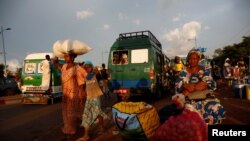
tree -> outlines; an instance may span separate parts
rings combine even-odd
[[[214,53],[213,58],[217,57],[223,54],[223,50],[220,48],[219,48],[215,50]]]
[[[226,46],[221,49],[221,48],[215,50],[213,55],[214,59],[213,59],[219,66],[223,66],[224,62],[224,61],[226,58],[230,58],[232,61],[233,65],[236,65],[236,61],[237,62],[239,57],[241,56],[244,57],[246,63],[247,62],[248,64],[248,57],[250,54],[250,36],[244,36],[242,42],[237,44],[231,45]]]

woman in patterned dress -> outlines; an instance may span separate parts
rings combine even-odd
[[[188,82],[184,82],[181,87],[182,92],[185,96],[189,95],[189,93],[193,92],[198,90],[199,91],[207,89],[208,87],[207,79],[205,79],[209,76],[205,73],[205,68],[201,66],[198,64],[200,60],[200,56],[198,52],[194,51],[192,52],[190,52],[187,57],[188,59],[189,66],[186,68],[185,73],[185,77],[186,77]],[[182,74],[183,72],[179,73]]]
[[[208,70],[207,70],[202,66],[198,65],[201,58],[201,55],[199,51],[190,51],[187,57],[188,59],[189,66],[182,72],[180,72],[180,76],[179,80],[182,81],[182,85],[180,87],[180,91],[185,95],[183,96],[187,96],[191,93],[197,91],[202,91],[208,89],[213,89],[215,85],[212,85],[213,81]],[[197,101],[192,101],[191,104],[200,113],[207,124],[220,124],[225,117],[225,112],[224,108],[220,103],[219,99],[211,97],[203,100]]]
[[[74,60],[77,55],[73,54],[65,54],[64,57],[66,63],[62,65],[58,63],[58,59],[59,58],[55,57],[54,62],[55,66],[61,71],[62,75],[61,74],[62,86],[63,95],[62,100],[62,108],[63,124],[62,131],[66,136],[64,137],[68,138],[70,136],[75,134],[78,128],[81,121],[81,116],[84,108],[85,100],[85,90],[83,86],[85,82],[85,78],[87,74],[87,73],[84,68],[79,66],[78,64],[74,63]]]

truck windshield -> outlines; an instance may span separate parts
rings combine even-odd
[[[31,62],[27,63],[26,61],[24,71],[26,74],[31,74],[36,73],[37,68],[36,67],[36,63],[29,63]]]
[[[40,62],[36,63],[38,62],[25,62],[25,63],[24,67],[25,65],[24,72],[27,74],[42,73],[43,73],[44,69],[44,64],[43,63],[45,62],[42,61]]]

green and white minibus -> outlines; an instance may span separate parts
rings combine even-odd
[[[49,104],[47,103],[53,104],[54,99],[56,98],[60,98],[62,97],[61,74],[50,62],[51,61],[46,61],[45,55],[49,55],[51,60],[52,60],[54,56],[53,53],[30,53],[32,54],[28,54],[24,60],[22,70],[22,77],[21,75],[22,83],[22,88],[21,86],[22,94],[22,103],[25,104]],[[59,63],[64,63],[64,61],[60,59]]]

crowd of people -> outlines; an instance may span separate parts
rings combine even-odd
[[[214,63],[216,62],[212,62],[212,75],[215,80],[222,79],[220,80],[226,81],[228,82],[228,86],[230,86],[232,85],[232,81],[237,81],[237,83],[245,83],[245,78],[247,78],[249,74],[248,73],[249,66],[248,66],[244,57],[240,56],[238,59],[232,58],[226,58],[224,62],[223,66],[221,66],[221,67],[216,64]]]
[[[100,102],[100,96],[104,95],[108,96],[108,74],[105,64],[103,64],[101,69],[95,67],[91,61],[85,61],[81,64],[73,62],[77,56],[76,54],[65,54],[64,56],[65,64],[60,64],[57,57],[54,58],[53,63],[56,68],[61,71],[62,85],[63,94],[62,101],[62,108],[63,124],[62,131],[65,135],[65,138],[68,138],[76,133],[79,127],[84,128],[84,132],[82,137],[77,140],[80,141],[86,141],[90,139],[89,133],[89,129],[92,124],[97,121],[100,125],[100,129],[99,133],[103,133],[104,129],[104,118],[107,116],[102,110]],[[175,85],[175,93],[181,93],[186,96],[195,91],[201,91],[212,87],[213,75],[220,79],[221,77],[220,71],[221,71],[220,67],[219,67],[214,64],[210,67],[198,65],[202,58],[201,54],[195,50],[192,50],[188,53],[186,63],[183,62],[179,56],[175,56],[174,62],[172,66],[164,66],[164,71],[165,75],[169,75],[171,72],[174,77]],[[228,77],[235,76],[242,78],[246,75],[246,71],[248,67],[244,61],[242,57],[241,57],[234,68],[238,68],[238,71],[233,68],[229,58],[226,59],[224,65],[224,78]],[[126,56],[123,58],[127,58]]]
[[[198,62],[196,63],[199,64],[199,67],[203,67],[202,68],[207,80],[212,78],[212,82],[207,82],[211,86],[211,83],[216,83],[217,80],[227,81],[228,80],[237,80],[239,84],[240,83],[244,83],[244,79],[248,76],[248,66],[246,62],[242,56],[237,59],[232,60],[228,58],[225,59],[223,66],[221,66],[217,65],[214,61],[208,62],[205,63],[205,67],[204,65],[200,65],[202,59],[200,55]],[[171,77],[173,82],[179,81],[181,77],[191,70],[189,70],[189,67],[193,66],[192,65],[190,61],[188,61],[188,56],[186,62],[184,63],[179,56],[175,56],[174,61],[174,62],[170,67],[168,66],[164,67],[164,74],[162,74],[166,77]],[[212,84],[212,85],[216,85],[217,84]],[[185,73],[182,72],[184,71]]]

